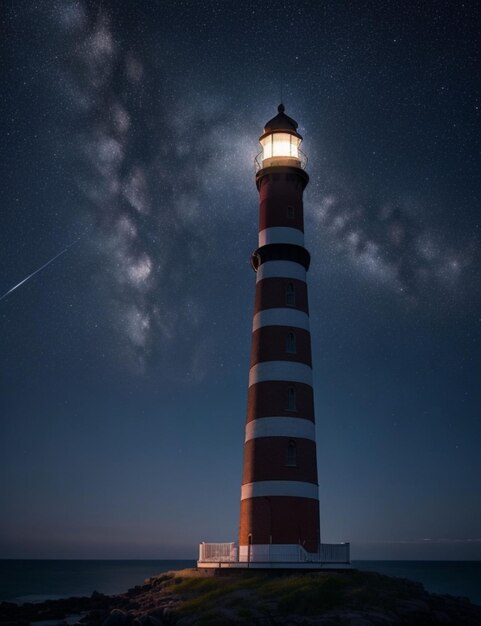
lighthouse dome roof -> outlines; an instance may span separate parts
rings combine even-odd
[[[278,114],[267,122],[264,127],[264,134],[266,134],[275,131],[286,131],[294,134],[299,137],[301,137],[297,131],[298,123],[292,118],[285,114],[285,106],[281,103],[278,107]]]

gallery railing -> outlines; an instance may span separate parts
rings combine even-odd
[[[308,158],[302,150],[298,147],[298,157],[280,156],[276,156],[264,159],[262,150],[255,158],[255,170],[256,172],[265,167],[269,167],[279,165],[288,165],[301,168],[305,170],[307,167]]]
[[[233,563],[238,562],[283,562],[287,563],[300,562],[314,562],[330,564],[343,564],[350,563],[350,543],[332,544],[321,544],[319,552],[312,553],[305,550],[300,544],[255,544],[238,548],[234,542],[227,543],[201,543],[199,547],[199,562]]]

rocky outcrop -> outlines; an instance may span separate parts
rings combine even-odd
[[[177,626],[247,624],[262,626],[290,625],[323,626],[481,626],[481,606],[474,605],[466,599],[428,593],[421,584],[402,579],[388,577],[373,573],[353,571],[340,573],[330,572],[277,573],[238,571],[219,577],[203,574],[195,570],[185,570],[180,572],[172,572],[148,579],[145,583],[117,596],[107,596],[94,592],[91,597],[52,600],[38,604],[0,603],[0,625],[5,626],[25,626],[40,621],[58,624],[70,616],[76,616],[78,626]]]
[[[0,624],[3,626],[7,624],[23,626],[36,621],[51,621],[62,620],[69,615],[85,615],[89,613],[96,615],[108,616],[113,607],[130,605],[129,600],[123,596],[108,596],[95,592],[89,597],[73,597],[64,599],[50,600],[40,603],[27,603],[19,605],[7,602],[0,603]]]

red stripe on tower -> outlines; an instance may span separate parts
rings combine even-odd
[[[266,124],[260,140],[262,147],[256,181],[259,194],[259,246],[252,256],[252,265],[257,274],[250,369],[240,519],[239,556],[241,560],[258,561],[265,559],[266,546],[289,550],[289,546],[300,545],[309,553],[320,553],[320,532],[311,353],[306,276],[311,258],[304,246],[303,192],[308,182],[304,159],[299,147],[302,140],[297,123],[284,113],[284,106],[280,105],[276,116]]]

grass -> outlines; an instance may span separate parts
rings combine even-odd
[[[352,607],[364,607],[368,606],[389,609],[392,604],[393,600],[410,599],[417,594],[417,583],[407,580],[399,578],[386,576],[373,572],[365,572],[353,571],[350,575],[351,580],[346,600]]]
[[[327,575],[306,574],[294,576],[283,576],[274,579],[266,574],[245,573],[234,577],[219,578],[177,577],[172,580],[167,590],[183,597],[177,608],[180,614],[207,614],[224,604],[226,608],[238,606],[244,602],[242,596],[235,593],[241,591],[254,592],[258,598],[276,605],[284,613],[296,613],[311,615],[333,608],[342,602],[347,582],[345,578],[331,574]],[[248,619],[252,614],[252,610],[240,608],[236,614],[241,618]],[[249,615],[243,615],[248,610]],[[255,605],[260,604],[256,600]]]
[[[301,576],[292,576],[271,581],[261,587],[258,592],[261,597],[277,600],[279,609],[284,613],[298,613],[306,615],[313,615],[330,609],[342,603],[349,582],[347,578],[331,574],[327,575],[306,574]]]
[[[246,576],[227,578],[188,578],[190,577],[180,578],[176,577],[169,586],[167,590],[173,593],[187,596],[180,603],[177,610],[182,614],[196,612],[201,612],[211,610],[218,604],[220,600],[232,594],[237,591],[256,589],[265,577],[261,575],[246,575]]]
[[[196,614],[203,623],[218,623],[223,613],[225,620],[230,614],[233,623],[257,623],[256,617],[268,616],[278,612],[284,615],[320,615],[329,610],[339,607],[362,608],[368,607],[388,608],[393,598],[413,597],[412,582],[387,577],[374,573],[352,571],[347,573],[323,572],[316,572],[275,576],[259,572],[246,572],[238,573],[234,576],[204,577],[182,571],[163,583],[162,588],[178,598],[176,613],[180,616]]]

